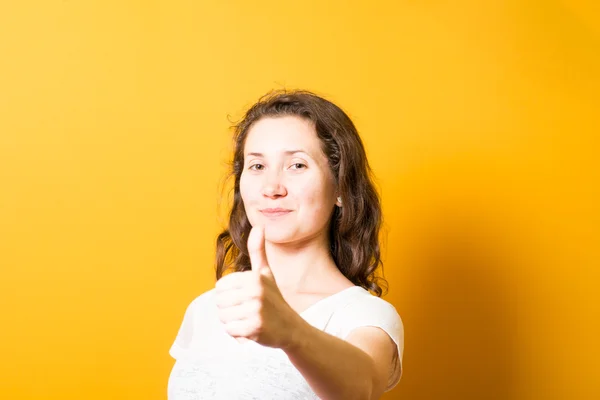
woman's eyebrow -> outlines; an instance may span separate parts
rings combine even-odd
[[[296,153],[300,153],[301,152],[306,154],[310,156],[310,154],[304,150],[300,149],[295,149],[297,150],[287,150],[283,152],[283,154],[288,155],[292,155]],[[251,152],[246,155],[249,156],[264,157],[264,155],[263,153],[255,152]]]

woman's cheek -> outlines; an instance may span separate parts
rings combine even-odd
[[[254,202],[252,193],[248,189],[252,186],[249,186],[249,181],[242,179],[240,182],[240,194],[244,208],[246,214],[250,222],[252,223],[254,219],[253,211],[255,207],[251,206],[255,203]]]

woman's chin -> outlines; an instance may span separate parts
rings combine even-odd
[[[294,230],[288,229],[272,226],[267,225],[265,228],[265,240],[275,244],[283,244],[292,242],[296,239]]]

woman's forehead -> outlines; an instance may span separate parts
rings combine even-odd
[[[314,157],[322,154],[320,140],[318,139],[314,125],[312,121],[293,116],[283,116],[285,117],[265,118],[258,121],[250,128],[245,143],[244,154],[259,153],[265,156],[270,155],[289,155],[298,151],[302,151]]]

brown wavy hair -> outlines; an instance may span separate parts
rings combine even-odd
[[[383,276],[376,276],[377,269],[382,266],[380,251],[379,233],[382,223],[382,214],[380,200],[371,178],[372,174],[363,144],[353,123],[346,113],[333,103],[311,92],[303,90],[277,90],[268,93],[248,109],[241,121],[234,126],[234,152],[229,178],[234,177],[233,203],[229,213],[228,228],[219,234],[216,241],[216,276],[218,281],[226,272],[246,271],[251,268],[246,242],[251,226],[246,214],[240,192],[240,178],[243,170],[245,140],[252,125],[262,118],[272,117],[295,116],[311,121],[314,125],[323,151],[327,158],[343,203],[343,207],[334,207],[329,226],[329,239],[331,255],[336,265],[347,279],[380,297],[388,285]]]

